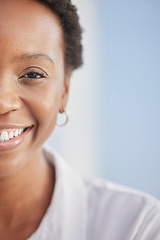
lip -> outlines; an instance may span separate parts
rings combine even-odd
[[[0,142],[0,152],[4,151],[8,151],[13,150],[18,147],[22,143],[29,133],[33,127],[33,125],[28,127],[15,127],[15,124],[13,128],[13,126],[9,126],[11,127],[9,128],[6,126],[2,128],[1,127],[0,125],[0,132],[12,129],[16,129],[25,128],[24,132],[19,135],[18,136],[6,141]]]
[[[7,130],[10,129],[18,129],[23,128],[30,127],[33,125],[31,124],[32,125],[28,124],[26,125],[22,124],[24,125],[16,124],[0,124],[0,130],[5,131],[7,128]]]

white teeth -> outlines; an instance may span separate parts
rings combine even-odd
[[[1,133],[1,141],[8,140],[9,140],[8,136],[8,132],[4,131]]]
[[[18,129],[18,135],[22,133],[22,129]]]
[[[19,136],[18,135],[18,129],[17,129],[14,134],[15,137]]]
[[[15,137],[16,137],[22,133],[23,133],[24,129],[25,128],[20,128],[22,129],[17,129],[14,131],[9,132],[9,133],[6,131],[1,132],[0,136],[0,140],[1,142],[6,141]]]
[[[13,131],[9,133],[9,137],[10,139],[14,137],[13,132]]]

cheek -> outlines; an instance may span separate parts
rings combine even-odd
[[[41,98],[37,99],[37,103],[36,105],[37,107],[35,111],[35,118],[37,121],[37,125],[35,129],[34,141],[39,148],[48,138],[51,134],[56,124],[58,112],[59,110],[59,95],[55,92],[51,93],[53,94],[47,94],[47,96],[43,97],[43,101],[41,101]]]
[[[38,147],[42,145],[45,142],[52,132],[56,124],[60,104],[61,96],[60,92],[61,94],[60,88],[57,83],[53,85],[48,85],[38,88],[34,89],[30,89],[30,92],[27,91],[26,99],[22,99],[24,100],[26,105],[34,119],[35,124],[34,129],[34,133],[33,138],[34,142]]]
[[[58,90],[56,89],[58,88],[49,88],[51,89],[47,89],[47,91],[43,91],[40,96],[36,99],[35,110],[35,119],[36,119],[38,124],[38,128],[41,130],[42,129],[48,132],[52,131],[56,123],[57,116],[59,111],[60,99],[60,95]]]
[[[56,89],[49,89],[49,91],[45,91],[41,92],[41,94],[35,99],[34,110],[34,114],[37,121],[39,125],[47,126],[51,122],[56,118],[59,110],[60,99],[60,95]]]

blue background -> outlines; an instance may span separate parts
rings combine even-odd
[[[58,151],[72,167],[81,174],[108,179],[115,182],[150,193],[160,199],[160,43],[160,2],[156,0],[83,0],[80,1],[72,0],[77,6],[79,11],[81,24],[84,30],[83,38],[84,52],[84,66],[73,74],[71,84],[69,103],[67,107],[70,112],[70,123],[64,128],[56,128],[48,143],[56,148]]]
[[[99,144],[99,149],[102,168],[101,169],[102,175],[114,181],[148,192],[159,198],[160,198],[160,2],[157,0],[133,0],[124,0],[120,1],[116,0],[102,0],[95,2],[97,15],[97,27],[99,38],[99,53],[98,57],[99,61],[98,67],[99,71],[99,85],[104,87],[99,88],[99,100],[97,110],[101,106],[99,113],[101,117],[101,128],[100,132],[103,145]],[[107,174],[105,170],[107,167]]]

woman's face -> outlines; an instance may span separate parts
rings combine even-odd
[[[22,167],[26,162],[35,157],[40,152],[40,148],[44,142],[49,136],[54,128],[59,110],[65,107],[67,99],[69,81],[69,77],[65,76],[64,67],[63,34],[57,17],[46,7],[37,2],[26,0],[0,0],[0,133],[3,133],[2,141],[7,136],[6,132],[12,136],[12,131],[14,135],[17,129],[26,128],[26,131],[14,138],[0,142],[0,176],[9,175]]]

